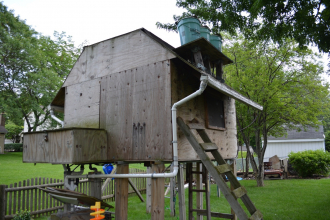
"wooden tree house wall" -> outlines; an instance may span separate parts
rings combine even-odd
[[[159,160],[164,161],[172,161],[172,136],[171,107],[176,102],[196,91],[199,87],[199,73],[176,56],[141,30],[133,32],[86,47],[82,53],[52,104],[64,108],[64,114],[65,130],[48,132],[48,142],[45,142],[44,133],[25,134],[23,162],[42,162],[66,164],[71,163],[77,164],[84,163],[125,161],[138,162]],[[235,158],[237,149],[235,105],[233,99],[208,87],[203,94],[179,107],[177,113],[187,124],[192,123],[207,126],[210,119],[208,116],[207,97],[215,97],[223,102],[223,114],[225,126],[218,129],[211,126],[206,129],[209,136],[219,147],[219,151],[224,158]],[[178,153],[179,161],[197,161],[198,157],[194,150],[179,129],[178,134]],[[70,128],[88,128],[84,137],[79,129]],[[97,139],[91,137],[93,133],[98,134]],[[34,154],[39,148],[44,150]],[[103,133],[99,130],[92,129],[104,129]]]

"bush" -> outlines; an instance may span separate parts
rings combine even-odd
[[[14,216],[13,220],[31,220],[31,216],[29,211],[25,210],[26,211],[21,210]]]
[[[325,152],[321,150],[306,150],[308,151],[296,152],[298,153],[291,152],[289,155],[289,160],[293,167],[298,173],[299,176],[306,177],[312,177],[314,173],[315,174],[322,175],[326,175],[329,173],[330,169],[330,152]]]
[[[8,144],[5,144],[4,149],[7,151],[22,152],[23,150],[23,144],[21,143],[12,143]]]

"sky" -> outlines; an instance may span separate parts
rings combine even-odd
[[[77,46],[87,40],[87,45],[96,43],[143,27],[159,37],[174,47],[180,47],[179,33],[169,32],[162,29],[157,29],[156,24],[157,21],[164,23],[173,23],[173,15],[181,15],[184,9],[176,7],[176,0],[95,0],[91,1],[83,0],[3,0],[4,4],[10,9],[14,10],[15,16],[19,15],[22,20],[26,20],[26,23],[31,26],[38,32],[40,32],[44,35],[52,36],[55,31],[60,32],[64,31],[68,35],[70,35]],[[322,59],[326,70],[327,57],[325,54]],[[328,82],[330,78],[324,75]]]
[[[77,46],[86,40],[88,45],[96,43],[143,27],[156,35],[174,47],[180,46],[179,34],[172,32],[168,32],[162,29],[157,29],[156,24],[157,21],[164,23],[173,23],[173,14],[179,15],[184,11],[176,6],[176,0],[95,0],[91,1],[83,0],[3,0],[4,5],[13,10],[15,15],[19,15],[22,20],[26,20],[26,23],[36,30],[44,35],[52,36],[55,31],[61,32],[63,31],[70,35]]]

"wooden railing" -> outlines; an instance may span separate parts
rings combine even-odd
[[[28,210],[34,218],[35,217],[46,216],[60,209],[63,209],[63,203],[60,202],[54,199],[46,193],[37,187],[50,187],[63,188],[64,184],[62,180],[49,178],[35,178],[8,185],[0,185],[0,220],[12,219],[19,210]],[[111,202],[115,200],[115,182],[111,180],[102,194],[102,200],[106,202]],[[146,178],[133,178],[132,181],[141,194],[146,192]],[[89,195],[89,183],[87,179],[80,179],[78,186],[75,191]],[[142,173],[146,171],[131,168],[129,173]],[[129,185],[129,194],[134,195],[135,193],[133,189]]]

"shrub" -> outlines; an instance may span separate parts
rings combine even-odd
[[[23,210],[25,211],[21,210],[14,216],[13,220],[31,220],[31,216],[29,211],[25,210]]]
[[[4,149],[7,151],[22,152],[23,150],[23,144],[21,143],[12,143],[8,144],[5,144]]]
[[[319,150],[306,150],[308,151],[296,152],[298,153],[291,152],[289,155],[289,160],[293,167],[298,173],[300,176],[305,177],[309,177],[313,176],[313,174],[323,175],[327,175],[329,173],[330,169],[330,152]]]

